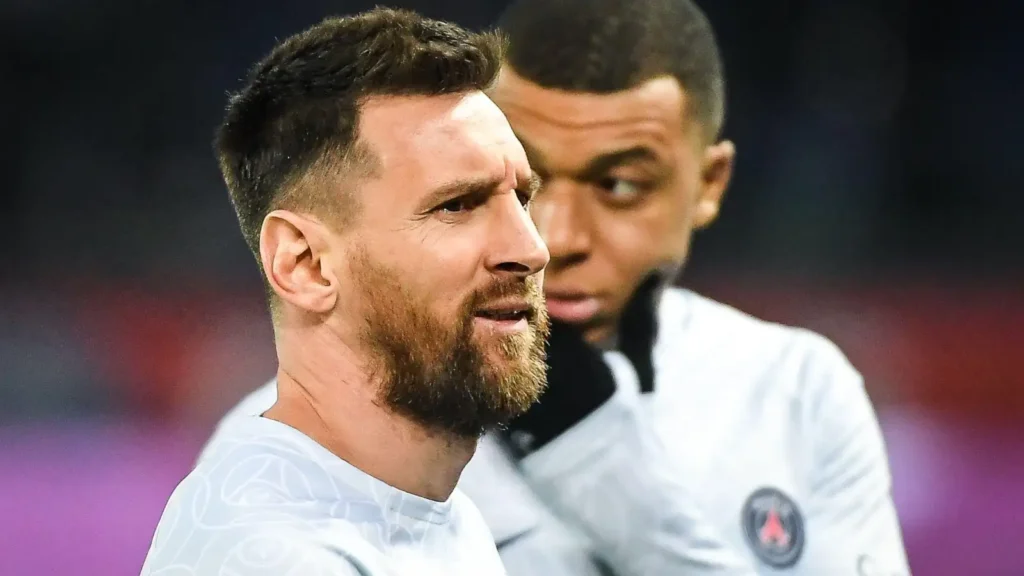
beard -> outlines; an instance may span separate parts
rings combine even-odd
[[[477,438],[490,429],[501,426],[523,413],[536,401],[546,385],[545,343],[548,333],[548,319],[538,276],[496,279],[490,284],[472,293],[452,316],[442,319],[431,313],[431,301],[424,297],[419,298],[404,286],[397,273],[374,263],[363,253],[352,259],[352,270],[364,303],[365,323],[361,336],[365,348],[370,354],[368,365],[370,379],[379,385],[377,403],[387,410],[416,422],[430,432],[453,435],[462,438]],[[528,330],[509,334],[474,329],[476,313],[488,304],[509,297],[523,298],[530,305],[526,315]]]

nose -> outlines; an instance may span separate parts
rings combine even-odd
[[[557,179],[546,183],[543,189],[535,197],[532,208],[532,213],[537,227],[550,252],[551,265],[562,268],[584,261],[589,256],[591,249],[590,215],[585,204],[585,199],[574,184],[561,179]]]
[[[487,267],[493,272],[513,275],[521,277],[527,277],[541,272],[547,265],[550,259],[548,248],[542,240],[528,212],[523,206],[515,192],[510,192],[499,196],[497,204],[497,219],[492,249],[488,251]]]

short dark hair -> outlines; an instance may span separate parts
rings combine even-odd
[[[373,95],[441,95],[488,88],[496,78],[502,62],[505,42],[497,33],[473,33],[450,23],[429,19],[411,11],[379,8],[352,16],[330,18],[277,44],[270,53],[250,70],[245,86],[230,98],[225,118],[217,131],[214,148],[246,242],[259,262],[259,237],[263,219],[272,209],[331,205],[330,201],[296,188],[312,173],[344,173],[360,169],[368,154],[356,144],[360,100]]]
[[[510,40],[505,62],[520,76],[543,87],[582,92],[608,93],[626,90],[661,75],[670,75],[676,78],[692,100],[692,111],[711,137],[716,137],[724,120],[725,92],[722,62],[712,28],[705,14],[690,0],[517,0],[500,16],[499,27]]]

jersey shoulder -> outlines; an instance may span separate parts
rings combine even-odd
[[[217,444],[223,436],[230,435],[231,425],[241,419],[256,417],[261,415],[271,408],[277,401],[277,391],[276,380],[270,380],[249,394],[227,412],[216,425],[213,433],[201,450],[196,462],[201,462],[209,455],[211,448]]]
[[[217,570],[243,560],[248,553],[258,554],[271,541],[288,560],[280,566],[304,565],[300,560],[315,552],[322,555],[327,566],[346,565],[345,558],[360,557],[372,549],[362,532],[349,523],[332,523],[331,528],[337,539],[329,549],[321,542],[324,520],[336,517],[345,518],[356,512],[374,511],[374,507],[352,487],[336,480],[327,463],[309,448],[253,418],[240,417],[226,424],[216,441],[207,447],[207,454],[174,490],[159,521],[146,564],[155,570],[171,562],[196,568],[197,573],[222,573]]]
[[[248,417],[261,415],[272,407],[277,402],[277,384],[275,379],[267,382],[246,396],[226,414],[222,421],[223,422],[229,421],[237,417]]]
[[[493,557],[497,558],[497,551],[495,547],[495,536],[477,504],[464,490],[462,485],[456,487],[451,497],[452,506],[451,510],[450,529],[462,539],[471,550],[482,550],[489,553],[493,551]]]
[[[859,374],[836,344],[827,338],[810,330],[764,320],[686,289],[673,288],[666,291],[659,310],[660,332],[654,355],[666,364],[679,364],[693,374],[723,382],[770,382],[775,392],[796,395],[808,401],[822,394],[838,392],[837,388],[862,387],[862,382]]]
[[[335,478],[330,464],[308,446],[276,430],[276,423],[266,422],[259,418],[240,415],[225,423],[218,435],[207,447],[205,456],[175,490],[168,506],[188,506],[194,519],[206,527],[222,523],[245,523],[258,524],[270,517],[279,519],[294,516],[298,519],[311,513],[322,512],[316,508],[329,496],[346,497],[346,486]]]

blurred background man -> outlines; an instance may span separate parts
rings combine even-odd
[[[729,87],[727,138],[742,145],[725,212],[713,228],[697,234],[685,284],[759,316],[814,329],[835,340],[862,372],[885,433],[910,563],[915,573],[1000,575],[1020,572],[1024,561],[1018,547],[1024,503],[1015,497],[1024,460],[1019,441],[1024,425],[1024,388],[1020,384],[1024,305],[1020,289],[1021,166],[1016,160],[1022,79],[1016,72],[1021,36],[1010,30],[1017,17],[1014,3],[975,3],[966,11],[943,3],[803,1],[757,2],[700,2],[719,35]],[[254,272],[209,153],[210,129],[222,115],[223,93],[238,88],[240,71],[282,37],[327,14],[365,9],[374,3],[315,0],[260,8],[216,0],[193,6],[170,2],[4,3],[3,69],[7,117],[4,252],[0,400],[3,424],[0,454],[2,573],[130,574],[139,567],[167,491],[185,474],[216,419],[274,368],[271,334]],[[491,25],[505,3],[414,0],[396,3],[471,25]]]

